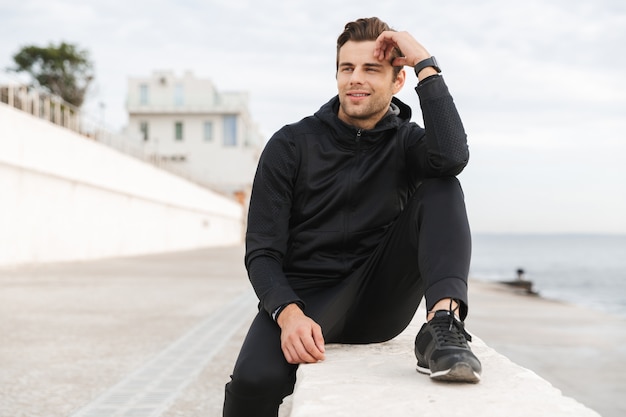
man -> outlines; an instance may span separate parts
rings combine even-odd
[[[456,177],[469,161],[466,137],[460,118],[433,56],[407,32],[395,32],[376,17],[348,23],[337,41],[337,95],[312,116],[278,130],[265,147],[255,176],[249,212],[245,259],[249,277],[261,304],[244,343],[225,393],[224,416],[276,416],[283,398],[292,393],[298,364],[323,361],[326,343],[372,343],[392,339],[407,327],[424,295],[427,307],[427,321],[416,336],[415,349],[418,370],[442,381],[478,382],[482,366],[468,346],[469,335],[465,332],[462,321],[467,314],[467,279],[470,257],[470,234],[462,191]],[[404,66],[414,67],[419,82],[416,88],[424,116],[424,129],[410,121],[411,109],[393,96],[404,86],[407,76]]]

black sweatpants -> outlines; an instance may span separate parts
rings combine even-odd
[[[391,339],[403,331],[411,321],[421,300],[425,295],[427,310],[442,298],[453,298],[461,301],[461,319],[467,315],[467,279],[470,261],[471,241],[463,194],[458,180],[453,177],[426,180],[419,186],[408,204],[367,262],[334,287],[299,290],[298,294],[306,304],[305,313],[321,326],[326,343],[349,343],[356,344],[380,342]],[[262,309],[254,320],[246,337],[225,392],[224,417],[276,417],[283,398],[293,392],[297,365],[289,364],[284,357],[280,344],[280,328]]]

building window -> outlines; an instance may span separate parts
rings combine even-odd
[[[232,147],[237,145],[237,115],[225,115],[224,118],[224,146]]]
[[[175,106],[183,106],[184,104],[184,88],[183,84],[177,84],[175,85],[174,94],[174,98]]]
[[[175,140],[180,141],[184,140],[183,139],[183,123],[181,122],[175,122]]]
[[[142,137],[144,141],[148,141],[149,137],[149,125],[147,121],[141,121],[140,124],[140,131],[142,135]]]
[[[205,142],[211,142],[213,139],[213,123],[209,121],[205,121],[204,124],[203,137]]]
[[[140,87],[140,104],[143,105],[147,105],[149,101],[149,86],[146,84],[140,84],[139,89]]]

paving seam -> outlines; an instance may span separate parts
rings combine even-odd
[[[173,343],[151,360],[69,417],[159,417],[169,409],[176,399],[190,383],[192,383],[222,347],[245,322],[251,318],[255,311],[256,299],[253,292],[246,292],[235,299],[199,324]]]

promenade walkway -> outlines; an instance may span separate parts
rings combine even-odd
[[[220,417],[224,385],[231,370],[247,326],[257,307],[243,268],[243,247],[226,247],[167,254],[76,263],[64,263],[0,269],[0,416],[23,417],[155,416],[164,417]],[[626,389],[626,320],[612,317],[541,299],[513,294],[494,284],[476,282],[471,286],[472,314],[467,327],[491,347],[520,364],[535,371],[565,393],[608,417],[625,416],[626,410],[619,397]],[[288,403],[280,415],[287,416],[291,407]]]
[[[33,417],[204,416],[220,416],[224,385],[234,362],[247,320],[252,319],[256,306],[243,266],[243,248],[228,247],[142,257],[113,259],[89,262],[40,265],[0,270],[0,417]]]

